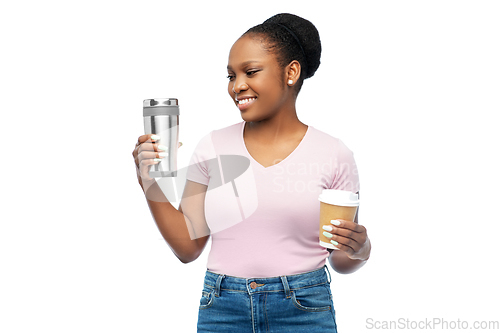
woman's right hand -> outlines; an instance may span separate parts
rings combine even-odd
[[[154,179],[149,176],[149,171],[152,165],[158,164],[162,158],[168,157],[168,147],[156,143],[160,138],[153,134],[146,134],[139,137],[132,154],[135,162],[137,176],[139,183],[145,191],[149,185],[155,181]],[[146,188],[143,186],[148,185]]]

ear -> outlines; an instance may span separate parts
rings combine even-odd
[[[298,80],[299,80],[301,72],[301,68],[300,64],[297,60],[293,60],[287,67],[287,71],[286,72],[287,75],[285,83],[286,81],[290,87],[291,86],[295,85]],[[290,82],[294,82],[291,85]]]

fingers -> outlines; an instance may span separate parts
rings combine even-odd
[[[139,154],[143,151],[165,151],[169,148],[165,146],[158,143],[159,137],[152,134],[147,134],[149,135],[144,135],[139,137],[135,150],[137,150],[137,154]]]
[[[141,154],[143,152],[167,152],[168,154],[168,147],[165,146],[160,144],[152,143],[148,143],[146,142],[137,147],[137,155]]]
[[[144,134],[146,135],[141,135],[138,139],[138,143],[135,145],[139,145],[145,142],[150,141],[157,141],[161,138],[160,137],[154,134]]]
[[[153,134],[149,134],[147,135],[143,135],[139,137],[132,154],[136,158],[143,152],[167,152],[169,148],[165,146],[155,142],[159,141],[159,137]]]
[[[168,147],[159,143],[158,144],[159,136],[149,134],[147,135],[140,136],[134,150],[135,154],[134,156],[138,155],[142,152],[145,151],[168,152]],[[180,148],[183,144],[184,143],[180,142],[178,144],[178,148]],[[150,137],[152,138],[147,138]]]
[[[138,159],[141,160],[148,159],[163,158],[168,156],[168,152],[162,151],[143,151],[138,154]]]
[[[161,160],[169,155],[168,147],[160,143],[160,136],[153,134],[140,135],[132,153],[136,165],[138,176],[139,176],[146,180],[152,180],[149,176],[149,172],[151,165],[158,164]],[[182,142],[179,142],[178,147],[182,147]]]
[[[135,145],[134,149],[132,153],[134,159],[139,155],[141,151],[146,150],[154,150],[154,147],[153,142],[157,141],[160,137],[153,135],[155,134],[149,134],[145,135],[141,135]]]
[[[133,154],[135,161],[136,165],[139,166],[139,164],[142,160],[159,158],[160,159],[164,158],[168,156],[168,147],[158,144],[147,143],[143,143],[135,149]]]
[[[367,239],[367,235],[365,227],[354,222],[345,220],[331,220],[331,226],[325,226],[324,228],[330,236],[327,236],[331,241],[338,249],[343,251],[350,255],[357,253],[363,246]]]
[[[146,134],[139,137],[134,149],[132,153],[137,170],[137,174],[141,177],[143,181],[150,181],[153,179],[149,176],[149,172],[151,165],[157,164],[164,158],[168,155],[168,148],[157,143],[156,142],[161,138],[154,134]]]
[[[329,226],[324,227],[330,230],[326,230],[331,233],[345,238],[349,238],[354,240],[358,239],[364,235],[366,235],[366,228],[363,226],[351,221],[343,220],[332,220]]]

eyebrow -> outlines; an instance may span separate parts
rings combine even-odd
[[[252,63],[258,62],[260,61],[254,60],[248,60],[250,61],[246,61],[241,64],[241,67],[244,67]],[[232,67],[228,65],[227,68],[228,69],[232,69]]]

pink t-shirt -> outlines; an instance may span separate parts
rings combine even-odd
[[[208,186],[205,202],[205,216],[211,232],[212,243],[206,268],[216,273],[246,278],[255,277],[269,277],[298,274],[321,268],[330,253],[319,245],[319,202],[318,197],[323,189],[338,189],[359,192],[359,178],[353,154],[340,140],[310,126],[297,148],[281,162],[266,168],[254,160],[247,150],[243,138],[245,121],[213,132],[201,139],[193,154],[186,179]]]

